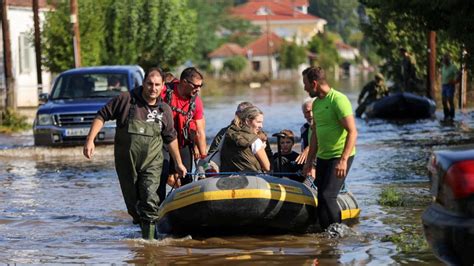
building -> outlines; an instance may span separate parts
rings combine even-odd
[[[274,33],[264,33],[259,38],[242,48],[238,44],[228,43],[221,45],[220,47],[208,54],[212,66],[216,75],[223,67],[225,60],[235,56],[243,56],[247,58],[249,63],[249,68],[246,72],[259,73],[267,75],[277,76],[278,70],[279,70],[277,58],[279,50],[285,41]]]
[[[233,43],[225,43],[207,55],[210,59],[210,63],[214,71],[214,75],[217,76],[219,72],[223,67],[225,60],[235,56],[246,56],[246,52],[244,48],[243,48],[237,44]]]
[[[294,41],[300,45],[304,45],[308,43],[314,35],[324,31],[324,25],[328,22],[321,18],[311,15],[307,13],[308,7],[308,0],[276,0],[272,1],[268,0],[250,0],[246,3],[236,7],[231,10],[232,14],[241,18],[249,21],[253,24],[259,26],[263,32],[271,31],[287,41]]]
[[[36,61],[34,45],[32,41],[34,34],[34,28],[32,0],[8,0],[7,16],[9,21],[12,67],[13,76],[15,80],[15,98],[17,107],[34,107],[38,106],[38,91],[37,82]],[[47,4],[47,0],[39,0],[39,14],[40,24],[44,23],[44,14],[51,9]],[[0,86],[5,87],[4,49],[3,40],[0,46],[1,52],[0,54],[2,66],[0,70],[1,82]],[[51,84],[51,74],[47,71],[42,71],[42,79],[44,86],[43,91],[49,91],[49,84]]]
[[[341,58],[342,59],[347,61],[350,60],[355,60],[360,55],[358,49],[351,46],[343,42],[336,42],[336,48],[338,53]]]

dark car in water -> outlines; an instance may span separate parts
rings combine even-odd
[[[423,214],[422,219],[426,239],[439,259],[448,264],[461,265],[474,265],[474,148],[471,147],[458,150],[446,150],[436,151],[431,155],[428,166],[431,182],[431,191],[434,201]]]
[[[35,120],[33,125],[34,141],[34,145],[53,146],[82,145],[89,131],[89,128],[99,109],[113,97],[125,91],[129,91],[135,87],[143,84],[144,72],[140,66],[132,65],[125,65],[123,66],[102,66],[77,68],[65,71],[59,75],[55,80],[50,94],[44,97],[45,103],[38,108]],[[113,143],[115,132],[115,121],[107,121],[98,135],[95,143]]]

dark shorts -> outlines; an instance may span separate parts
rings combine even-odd
[[[454,96],[455,89],[454,85],[448,84],[443,84],[442,87],[442,97],[451,98],[455,97]]]

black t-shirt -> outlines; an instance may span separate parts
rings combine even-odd
[[[96,117],[104,121],[112,120],[116,120],[117,126],[120,128],[126,125],[132,101],[132,97],[134,97],[134,101],[136,105],[135,110],[134,119],[145,121],[151,120],[150,115],[162,114],[161,120],[162,122],[162,131],[161,133],[164,143],[168,144],[178,137],[174,126],[171,108],[165,103],[159,100],[156,105],[148,105],[141,96],[142,87],[138,87],[131,92],[124,92],[110,100],[104,107],[99,110]]]
[[[299,170],[302,169],[302,165],[297,165],[295,161],[296,159],[299,155],[300,154],[294,151],[293,151],[289,154],[283,155],[281,157],[282,166],[280,168],[279,165],[279,153],[275,153],[273,156],[273,166],[274,172],[284,172],[295,173]]]

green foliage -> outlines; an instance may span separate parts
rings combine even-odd
[[[307,58],[306,51],[304,47],[299,46],[295,43],[285,43],[280,49],[279,55],[280,54],[279,60],[281,68],[286,69],[297,69],[299,65],[300,65],[306,62]]]
[[[236,57],[232,57],[224,61],[223,68],[226,71],[230,72],[234,74],[239,74],[244,70],[247,65],[247,60],[245,57],[241,56],[234,56]]]
[[[424,237],[419,226],[407,225],[409,226],[402,226],[401,232],[395,233],[391,235],[388,235],[382,238],[382,241],[385,242],[389,241],[394,243],[397,247],[397,250],[404,253],[425,252],[429,250],[429,246]]]
[[[9,133],[23,131],[31,128],[31,126],[27,121],[27,117],[20,114],[11,109],[6,109],[4,113],[2,115],[2,124],[0,124],[0,133]]]
[[[397,188],[393,187],[387,187],[382,190],[380,197],[378,201],[380,205],[394,207],[399,207],[404,206],[405,203],[403,195],[399,192]]]
[[[46,12],[42,35],[43,59],[44,66],[54,73],[58,73],[70,68],[74,67],[74,60],[72,38],[72,25],[70,22],[70,14],[69,1],[57,1],[56,11]],[[104,36],[103,32],[104,28],[103,19],[104,12],[107,5],[106,1],[83,0],[78,2],[79,12],[78,16],[79,20],[81,48],[81,61],[84,66],[96,65],[101,64],[101,53],[104,40]]]
[[[317,57],[316,62],[313,62],[314,65],[319,65],[325,69],[329,69],[333,68],[335,64],[339,64],[340,60],[338,53],[335,46],[335,41],[337,40],[337,36],[333,34],[327,32],[325,33],[320,33],[314,36],[313,37],[308,44],[307,47],[310,52],[315,53]]]
[[[463,13],[473,9],[468,7],[468,2],[459,0],[447,1],[416,0],[410,1],[382,0],[359,0],[365,7],[365,17],[361,26],[364,33],[373,43],[378,53],[386,59],[386,63],[381,70],[390,78],[394,78],[398,75],[401,58],[398,49],[404,47],[411,53],[417,63],[418,77],[422,78],[426,75],[427,55],[427,32],[431,30],[437,31],[437,53],[439,60],[442,53],[450,53],[455,62],[459,57],[461,44],[464,43],[468,47],[474,48],[474,36],[472,29],[472,16]],[[459,21],[453,25],[454,20]],[[470,37],[473,42],[469,42]]]
[[[82,62],[83,66],[106,64],[139,64],[146,68],[158,65],[166,69],[179,65],[191,56],[196,42],[196,12],[188,8],[187,1],[173,0],[105,0],[101,1],[81,0],[79,4],[79,23],[81,34],[81,50]],[[43,33],[44,65],[51,71],[57,73],[73,67],[73,55],[71,25],[69,21],[69,1],[58,1],[55,11],[47,13]]]
[[[353,31],[358,29],[358,19],[355,10],[358,5],[358,0],[309,0],[309,7],[308,11],[312,14],[327,20],[327,29],[335,32],[339,33],[346,42]]]

